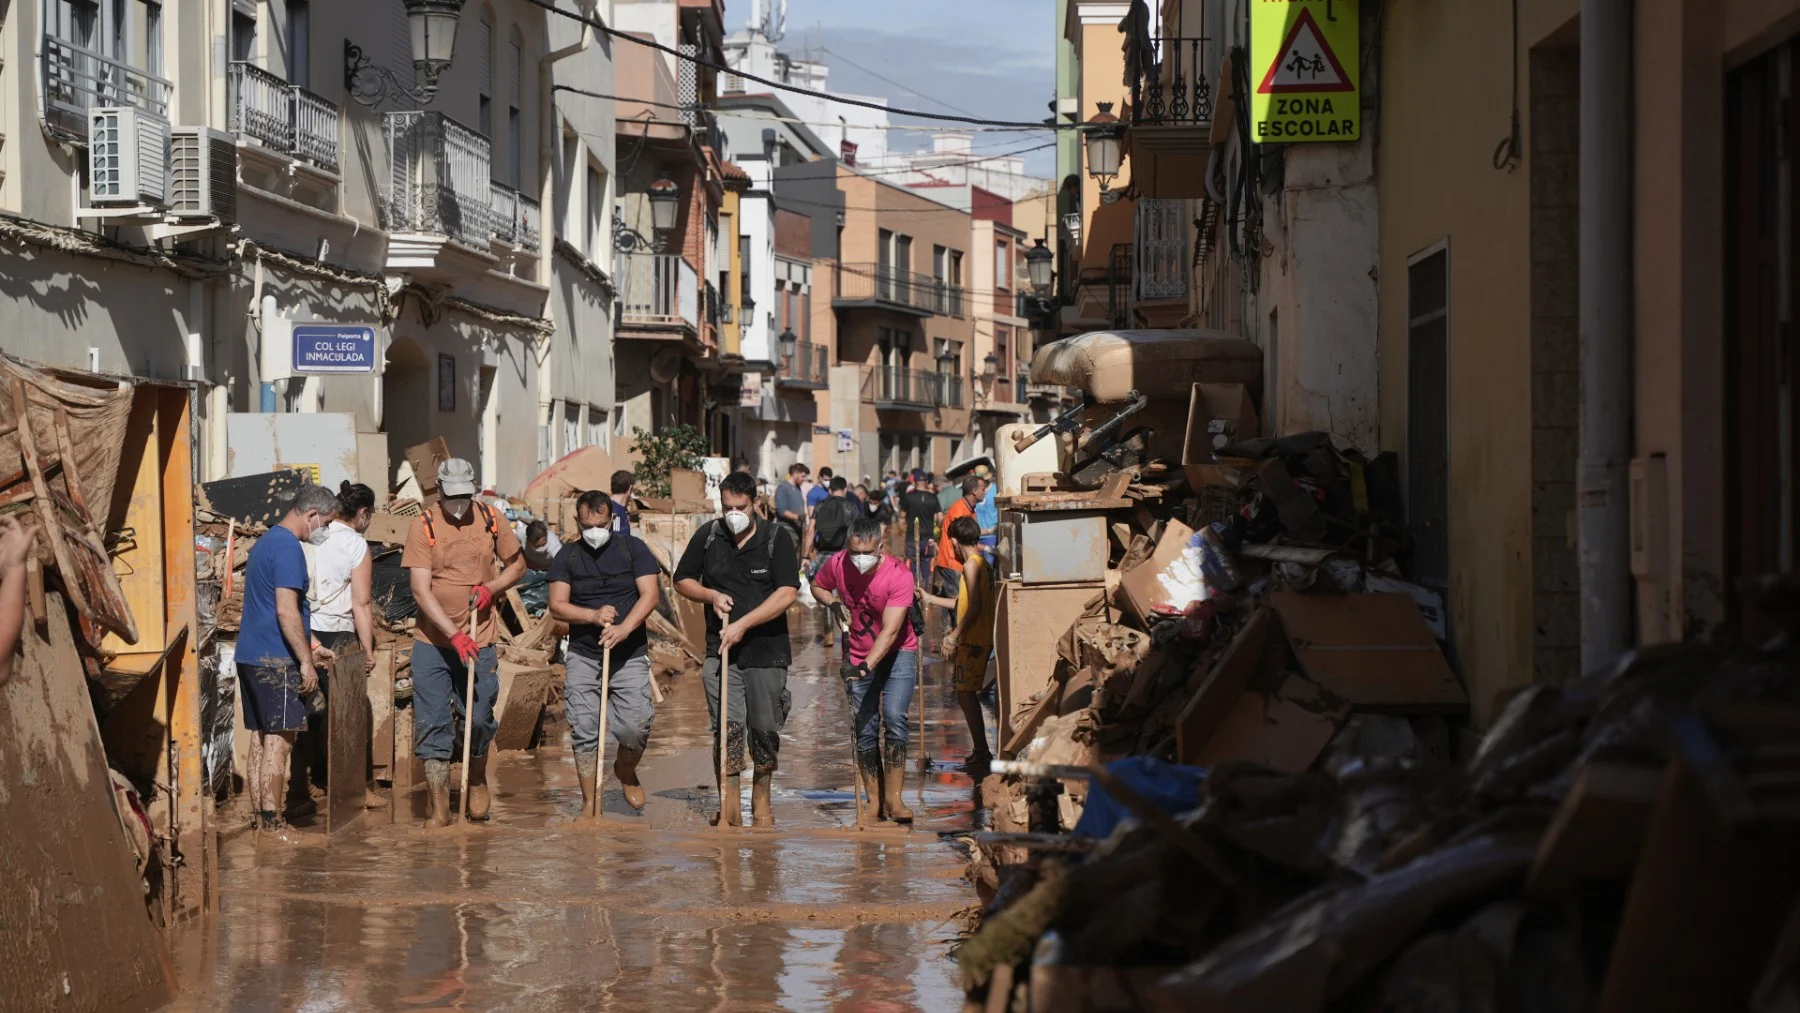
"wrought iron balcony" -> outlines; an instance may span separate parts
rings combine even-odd
[[[829,366],[826,346],[809,342],[796,342],[793,355],[783,357],[776,365],[775,377],[777,386],[804,389],[823,389],[829,386]]]
[[[695,269],[679,255],[640,253],[619,253],[615,259],[614,281],[621,304],[622,324],[686,330],[697,333],[700,319],[698,278]]]
[[[902,310],[923,316],[938,315],[963,316],[963,292],[930,277],[875,263],[848,263],[839,266],[832,305],[842,308],[865,306]]]
[[[882,365],[870,367],[864,376],[861,394],[863,400],[871,403],[878,409],[893,410],[930,411],[939,404],[942,375],[932,372]]]
[[[172,88],[170,81],[52,35],[45,35],[42,40],[40,93],[41,113],[46,129],[58,137],[85,144],[89,135],[89,111],[94,107],[131,106],[167,119]]]
[[[1217,70],[1220,58],[1209,39],[1204,37],[1164,37],[1150,40],[1157,61],[1144,67],[1140,76],[1132,85],[1132,120],[1134,125],[1179,126],[1209,125],[1212,121]]]
[[[234,60],[228,67],[231,131],[256,140],[267,148],[294,156],[335,174],[339,167],[340,110],[321,96],[293,85],[252,63]]]
[[[521,251],[537,254],[540,248],[540,228],[541,216],[539,204],[520,192],[499,182],[490,182],[490,197],[493,233],[496,240],[506,243]]]
[[[391,159],[390,185],[385,202],[385,224],[390,232],[436,233],[478,250],[486,251],[492,234],[491,143],[474,130],[438,112],[404,111],[385,113],[386,132]]]

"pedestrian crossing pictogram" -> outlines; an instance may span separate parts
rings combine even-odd
[[[1345,92],[1354,90],[1355,86],[1321,31],[1311,11],[1303,10],[1293,24],[1265,74],[1257,91],[1263,94]]]

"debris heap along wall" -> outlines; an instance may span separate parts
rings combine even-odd
[[[1,1010],[68,1008],[95,1011],[151,1009],[170,999],[174,991],[174,977],[166,950],[146,911],[144,889],[113,804],[111,782],[63,597],[47,589],[49,620],[43,636],[28,622],[22,637],[23,658],[0,693],[0,827],[5,828],[0,853],[0,999]]]

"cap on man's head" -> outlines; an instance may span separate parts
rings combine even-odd
[[[437,481],[440,495],[449,497],[474,495],[477,490],[473,466],[466,459],[452,458],[443,462],[438,468]]]

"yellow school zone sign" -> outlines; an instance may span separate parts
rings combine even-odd
[[[1356,0],[1251,0],[1251,115],[1255,140],[1260,143],[1332,142],[1357,140],[1360,134],[1358,15]]]

